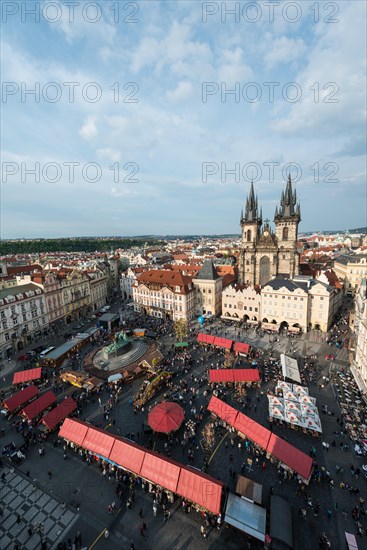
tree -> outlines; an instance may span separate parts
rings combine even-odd
[[[176,335],[176,341],[181,342],[185,340],[187,336],[188,331],[188,327],[187,323],[185,319],[180,319],[175,322],[174,327]]]

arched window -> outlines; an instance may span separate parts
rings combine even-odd
[[[247,234],[247,242],[249,243],[251,240],[251,233],[250,229],[248,229]]]
[[[285,241],[288,240],[288,229],[289,228],[285,227],[283,229],[283,239],[281,239]]]

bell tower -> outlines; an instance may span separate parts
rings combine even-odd
[[[301,220],[300,206],[297,202],[296,191],[292,189],[292,184],[290,175],[289,175],[285,191],[283,191],[281,196],[280,207],[276,206],[274,220],[276,227],[276,234],[278,246],[278,274],[282,275],[288,278],[292,278],[299,273],[299,255],[297,251],[298,230],[298,226]]]
[[[249,284],[254,285],[256,277],[256,248],[260,235],[260,230],[262,223],[262,212],[259,212],[257,195],[255,198],[254,190],[252,181],[250,188],[249,194],[246,201],[245,212],[242,209],[240,222],[242,233],[241,251],[239,261],[239,282],[243,284]]]

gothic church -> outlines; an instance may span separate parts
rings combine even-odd
[[[274,220],[276,228],[274,233],[269,225],[269,220],[262,221],[262,208],[259,212],[257,195],[255,198],[253,184],[251,184],[249,195],[246,202],[245,212],[241,212],[242,241],[239,262],[239,282],[243,284],[259,285],[263,286],[270,280],[278,276],[291,279],[299,273],[299,256],[297,251],[298,225],[301,219],[299,202],[297,204],[296,191],[292,191],[292,183],[289,175],[286,187],[281,196],[280,207],[276,206]]]

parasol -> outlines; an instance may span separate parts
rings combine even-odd
[[[148,423],[153,430],[157,432],[169,433],[178,429],[184,420],[184,411],[180,405],[172,402],[163,402],[152,409],[148,416]]]

